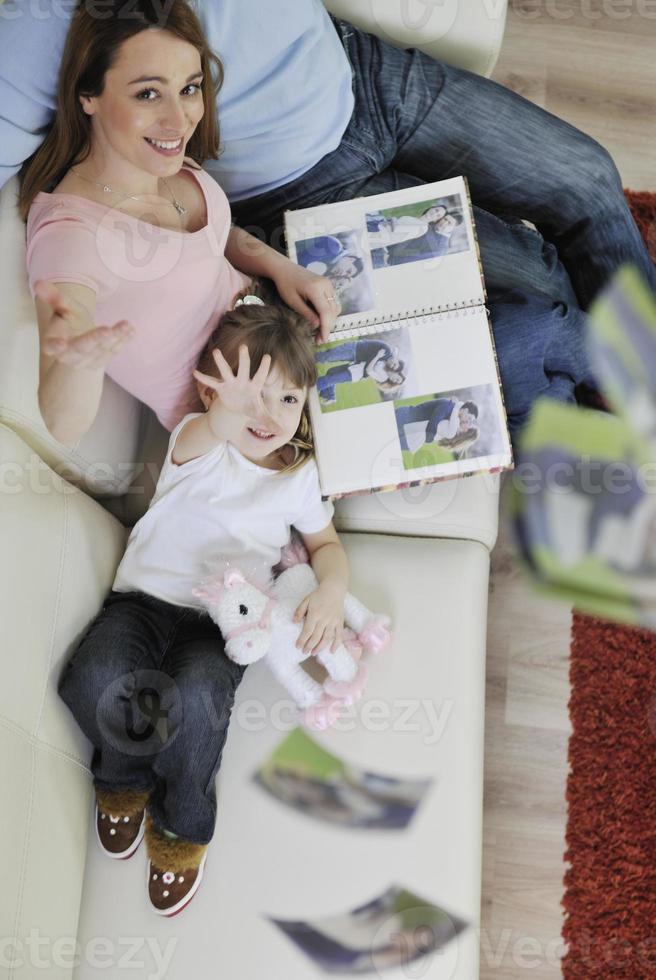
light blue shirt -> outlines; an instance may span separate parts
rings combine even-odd
[[[208,161],[205,168],[215,177],[231,200],[241,200],[278,187],[303,174],[339,144],[353,110],[351,69],[340,40],[320,0],[196,0],[195,6],[210,43],[223,62],[226,76],[218,101],[222,151],[219,161]],[[75,0],[7,0],[0,2],[0,187],[19,169],[23,161],[37,149],[54,115],[59,65]]]

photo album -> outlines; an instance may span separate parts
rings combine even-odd
[[[284,213],[289,257],[298,264],[331,279],[342,308],[329,342],[317,346],[317,387],[310,393],[309,404],[323,496],[330,499],[512,468],[512,456],[468,186],[463,176],[407,189]]]

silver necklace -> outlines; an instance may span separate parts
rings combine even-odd
[[[90,179],[80,173],[75,168],[71,167],[71,171],[83,180],[101,187],[105,193],[119,194],[128,199],[139,201],[143,195],[128,195],[127,193],[113,189],[110,185]],[[163,202],[172,205],[178,214],[182,216],[187,214],[188,210],[175,196],[166,179],[162,177],[164,183],[172,198],[171,202]]]

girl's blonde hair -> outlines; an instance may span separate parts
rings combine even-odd
[[[452,450],[459,458],[463,458],[465,454],[474,444],[479,439],[479,431],[476,427],[472,427],[464,431],[456,433],[452,438],[443,438],[437,441],[441,447]]]
[[[286,307],[274,302],[265,305],[243,304],[223,314],[200,356],[197,367],[199,372],[215,377],[219,376],[212,352],[217,346],[234,373],[237,369],[240,345],[245,344],[250,355],[251,377],[257,370],[265,353],[271,355],[271,367],[276,369],[296,387],[308,389],[316,384],[314,329],[303,317]],[[297,431],[288,444],[293,449],[293,456],[279,472],[291,472],[303,466],[315,453],[310,422],[306,403],[303,408]],[[255,295],[264,293],[264,288],[256,283],[247,292]]]
[[[20,173],[19,210],[24,221],[37,192],[49,190],[62,179],[71,166],[82,162],[90,155],[92,119],[82,109],[79,96],[98,96],[103,94],[106,73],[115,63],[120,47],[125,41],[147,29],[160,28],[191,44],[199,53],[204,77],[200,87],[204,103],[204,113],[187,145],[186,154],[198,161],[218,158],[220,137],[216,109],[216,98],[223,81],[223,66],[208,45],[198,18],[186,0],[171,0],[164,16],[160,5],[152,0],[134,0],[127,14],[125,0],[103,0],[100,16],[86,0],[80,0],[71,21],[59,71],[57,110],[53,123],[42,144],[24,164]]]

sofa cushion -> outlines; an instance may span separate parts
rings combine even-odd
[[[90,838],[79,933],[82,948],[96,936],[106,936],[118,951],[121,937],[132,936],[144,974],[155,974],[159,956],[171,956],[159,974],[171,980],[208,976],[208,963],[219,976],[241,980],[269,977],[302,980],[323,974],[267,920],[267,915],[295,919],[334,914],[362,905],[394,884],[405,886],[469,924],[446,951],[413,965],[413,975],[472,980],[477,977],[481,866],[486,612],[489,562],[488,550],[476,542],[356,534],[343,536],[352,569],[352,590],[375,611],[388,611],[393,618],[394,642],[389,649],[369,659],[369,678],[364,697],[334,729],[312,735],[321,746],[369,772],[435,781],[406,831],[350,830],[314,819],[278,802],[253,782],[252,774],[295,726],[291,700],[262,662],[248,667],[238,690],[217,784],[218,818],[202,885],[187,911],[169,920],[157,922],[145,899],[145,854],[140,850],[129,862],[108,862]],[[82,961],[74,980],[91,980],[101,973]]]
[[[125,547],[126,532],[120,523],[83,492],[64,481],[13,431],[0,424],[0,472],[2,500],[0,511],[0,539],[3,545],[3,560],[0,564],[0,621],[3,625],[3,680],[0,686],[0,717],[30,736],[84,764],[89,762],[88,746],[75,721],[57,694],[56,686],[62,664],[72,651],[74,643],[99,609],[113,581],[115,570]]]
[[[91,809],[91,780],[84,766],[0,718],[0,758],[2,762],[2,825],[5,845],[2,849],[2,887],[0,891],[0,934],[1,938],[0,976],[13,980],[33,980],[37,977],[46,977],[50,980],[71,980],[87,846],[88,816]]]
[[[478,541],[491,550],[495,543],[498,529],[499,474],[478,474],[469,478],[453,479],[425,485],[405,488],[401,490],[345,498],[336,502],[335,523],[339,531],[361,531],[427,537],[459,538]]]

